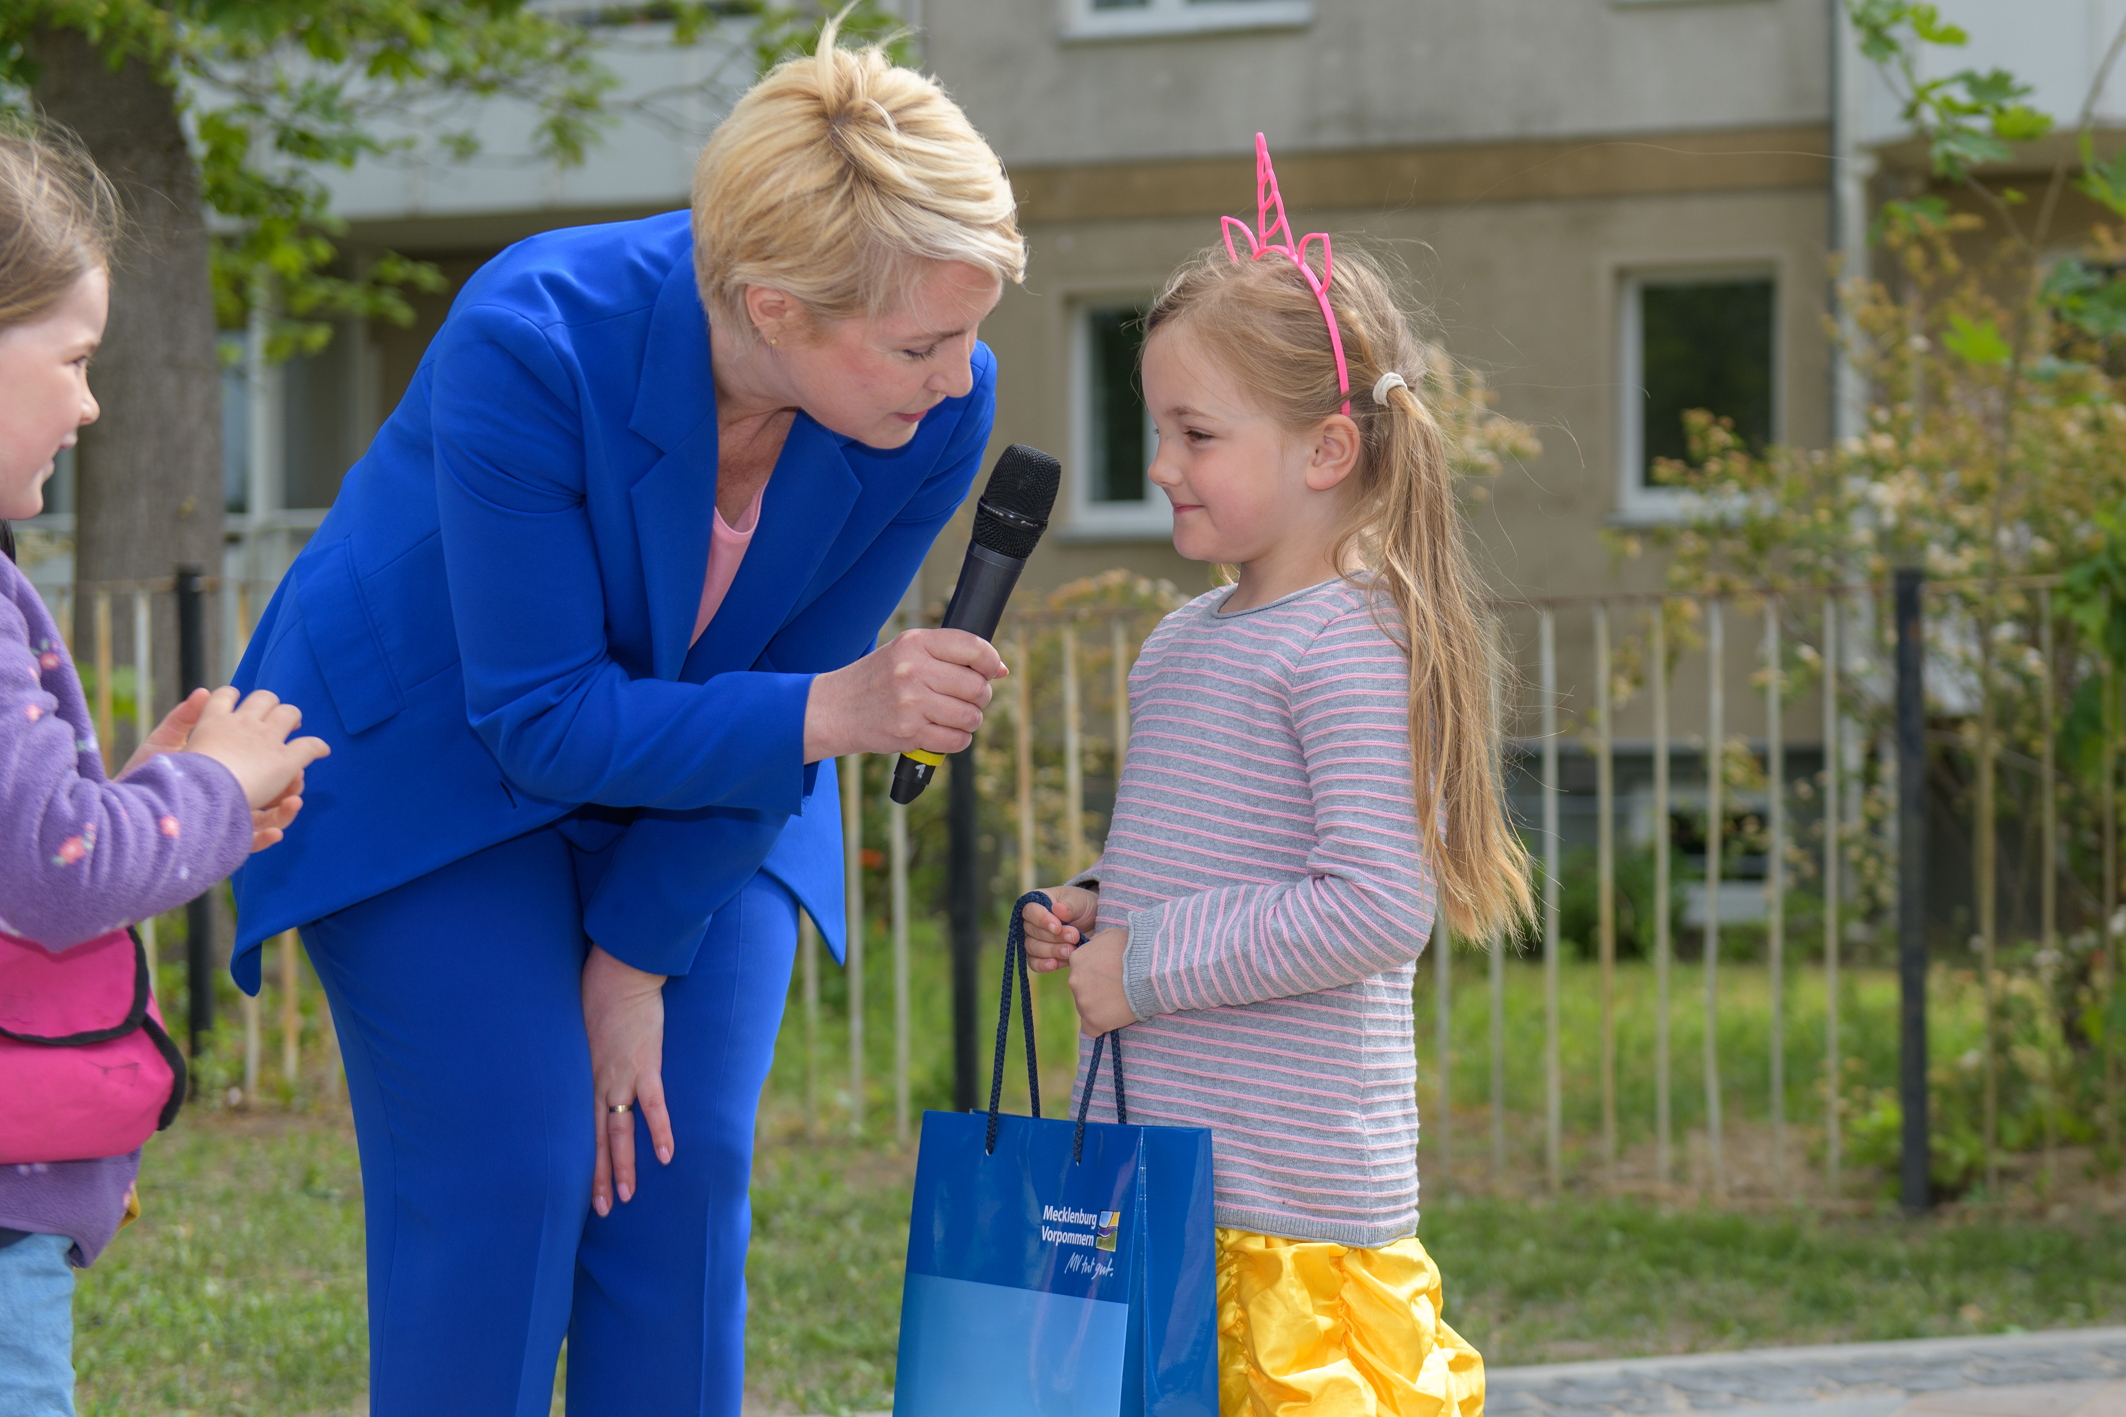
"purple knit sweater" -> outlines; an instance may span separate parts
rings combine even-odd
[[[13,562],[0,557],[0,930],[59,950],[187,902],[225,877],[242,862],[252,840],[248,804],[234,775],[215,761],[195,754],[159,755],[117,784],[107,780],[79,676],[40,595]],[[76,1265],[91,1263],[115,1233],[139,1165],[139,1151],[118,1158],[0,1167],[0,1228],[72,1236]]]

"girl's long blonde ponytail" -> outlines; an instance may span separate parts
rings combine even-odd
[[[1409,724],[1417,820],[1440,826],[1430,851],[1443,917],[1461,937],[1493,944],[1531,914],[1530,862],[1505,810],[1496,640],[1487,622],[1463,534],[1447,437],[1419,392],[1440,382],[1439,355],[1417,338],[1377,263],[1339,242],[1331,295],[1349,364],[1351,414],[1362,438],[1356,513],[1337,563],[1361,562],[1382,623],[1410,659]],[[1285,259],[1237,263],[1212,247],[1176,273],[1146,319],[1148,332],[1179,319],[1263,401],[1265,410],[1293,431],[1315,427],[1343,404],[1320,306],[1295,267]],[[1376,404],[1369,391],[1391,371],[1404,377]]]

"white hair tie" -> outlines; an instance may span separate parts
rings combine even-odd
[[[1400,372],[1390,371],[1381,376],[1372,389],[1372,400],[1378,404],[1385,404],[1387,394],[1393,389],[1399,387],[1407,389],[1408,385]]]

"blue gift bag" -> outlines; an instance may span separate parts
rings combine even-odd
[[[1119,1033],[1097,1041],[1077,1122],[1041,1119],[1021,915],[1027,903],[1049,899],[1034,891],[1013,908],[988,1114],[926,1111],[922,1124],[901,1320],[894,1411],[902,1417],[1217,1417],[1217,1341],[1211,1133],[1206,1129],[1088,1123],[1085,1114],[1104,1052],[1112,1041],[1117,1115],[1127,1120]],[[998,1114],[1014,969],[1020,982],[1032,1117]]]

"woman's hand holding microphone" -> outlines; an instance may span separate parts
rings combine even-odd
[[[957,752],[969,746],[991,698],[991,682],[1009,672],[992,644],[961,629],[911,629],[845,668],[815,676],[808,699],[804,729],[804,760],[809,763],[853,753]],[[640,1106],[659,1162],[669,1164],[675,1147],[661,1081],[663,1011],[661,990],[665,977],[638,970],[593,944],[583,974],[583,1001],[598,1109],[593,1208],[603,1217],[615,1201],[627,1202],[637,1190],[634,1109]]]
[[[968,747],[991,698],[991,682],[1010,673],[993,645],[966,630],[911,629],[843,669],[817,676],[813,681],[806,712],[804,755],[807,763],[851,753],[903,753],[914,750],[950,755]]]

